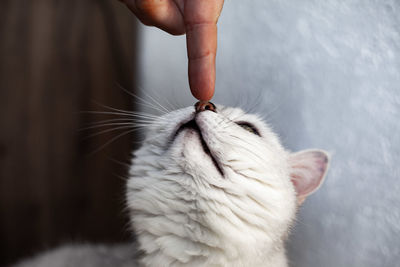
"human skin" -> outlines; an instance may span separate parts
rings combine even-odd
[[[186,34],[188,62],[188,66],[189,86],[194,97],[202,101],[207,101],[211,99],[214,93],[215,83],[215,61],[217,46],[217,22],[223,6],[224,0],[119,0],[125,3],[128,7],[138,18],[145,25],[157,27],[171,34],[176,35]]]

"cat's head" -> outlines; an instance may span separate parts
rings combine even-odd
[[[294,219],[297,207],[310,194],[317,189],[323,180],[328,166],[328,156],[322,150],[309,150],[295,153],[291,153],[284,149],[270,127],[257,116],[245,113],[241,109],[218,106],[215,111],[205,111],[196,113],[194,108],[190,107],[172,112],[160,117],[147,130],[146,138],[141,148],[135,153],[127,189],[127,202],[135,232],[145,255],[153,255],[147,259],[150,263],[162,262],[171,262],[185,263],[194,261],[221,264],[222,257],[226,263],[242,257],[267,257],[268,251],[280,249]]]

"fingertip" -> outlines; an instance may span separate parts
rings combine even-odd
[[[214,92],[214,90],[210,89],[203,89],[191,88],[192,95],[197,99],[201,101],[208,101],[212,99]]]
[[[189,83],[192,94],[195,98],[199,100],[206,101],[210,100],[214,96],[215,76],[215,68],[213,68],[214,64],[212,58],[207,60],[206,58],[202,58],[197,62],[189,61]]]

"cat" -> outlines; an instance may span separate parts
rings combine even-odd
[[[146,137],[141,147],[134,154],[126,188],[126,202],[137,243],[128,248],[124,247],[128,259],[122,263],[111,260],[116,251],[110,251],[110,266],[245,266],[288,267],[284,244],[294,223],[296,212],[307,196],[317,190],[324,180],[329,164],[328,154],[321,150],[306,150],[295,153],[291,153],[283,148],[277,136],[258,116],[245,113],[242,109],[220,106],[214,107],[209,110],[189,107],[168,113],[158,118],[147,128]],[[62,263],[75,258],[71,248],[58,249],[59,257],[54,257],[54,252],[26,262],[18,266],[40,266],[49,267],[74,266]],[[39,264],[44,261],[53,255],[53,265]],[[92,247],[87,254],[97,257],[95,251],[100,248]],[[101,266],[90,262],[90,255],[85,266]],[[107,248],[103,248],[103,255],[107,255]]]

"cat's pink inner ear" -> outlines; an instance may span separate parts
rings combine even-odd
[[[329,160],[328,154],[321,150],[306,150],[291,154],[289,161],[291,169],[291,179],[297,193],[298,199],[303,199],[312,193],[317,190],[322,183],[328,168]]]

